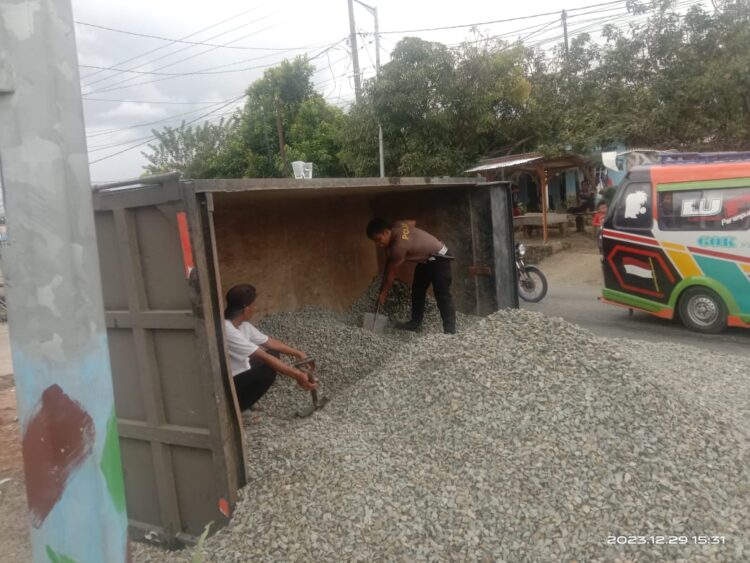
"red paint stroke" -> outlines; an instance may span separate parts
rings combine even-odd
[[[186,214],[185,212],[178,212],[177,215],[178,226],[183,256],[186,278],[190,278],[190,274],[194,267],[194,262]]]
[[[614,261],[614,257],[622,251],[653,258],[662,270],[670,282],[674,284],[676,280],[664,261],[660,254],[655,251],[642,249],[633,247],[628,247],[620,245],[616,245],[608,255],[607,260],[612,270],[613,274],[622,288],[627,291],[639,293],[654,297],[663,298],[664,293],[642,288],[625,283],[617,266]]]
[[[94,425],[90,416],[57,385],[52,385],[43,392],[37,409],[28,422],[22,441],[22,446],[27,495],[33,527],[39,528],[62,496],[70,476],[91,453],[95,435]]]
[[[220,498],[219,503],[219,509],[222,514],[227,518],[231,517],[230,516],[230,508],[228,503],[226,499],[222,498]]]
[[[649,262],[644,261],[628,256],[623,256],[622,261],[623,265],[630,265],[638,267],[644,269],[649,270],[649,274],[651,271],[651,267]]]
[[[750,257],[741,256],[739,255],[709,250],[701,248],[693,247],[686,247],[691,253],[697,254],[734,261],[746,263],[750,263]]]

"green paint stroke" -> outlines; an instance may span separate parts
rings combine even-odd
[[[116,509],[120,512],[124,512],[126,506],[118,435],[116,414],[113,411],[107,423],[106,439],[100,464],[100,468],[107,484],[108,490]]]
[[[46,545],[46,551],[49,558],[52,563],[77,563],[75,560],[62,554],[56,552],[48,545]]]
[[[657,187],[657,192],[677,191],[693,189],[711,189],[734,188],[750,187],[750,178],[736,178],[734,179],[708,180],[668,183],[659,184]]]

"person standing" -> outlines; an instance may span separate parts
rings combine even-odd
[[[265,394],[274,382],[278,371],[297,381],[298,385],[305,390],[316,389],[316,384],[310,382],[306,373],[280,360],[280,355],[285,354],[303,361],[307,356],[304,352],[297,350],[278,340],[268,337],[249,322],[255,311],[257,293],[254,286],[247,284],[233,286],[226,294],[225,325],[225,335],[232,374],[239,405],[241,411],[249,409]]]
[[[426,231],[417,228],[402,219],[390,225],[380,218],[374,218],[367,224],[366,235],[380,247],[386,249],[388,258],[378,299],[378,305],[385,305],[388,292],[395,280],[397,269],[405,262],[416,263],[412,285],[412,306],[410,322],[396,324],[397,328],[413,331],[421,330],[424,314],[427,289],[432,285],[443,325],[443,329],[446,334],[456,334],[456,313],[450,289],[452,279],[451,262],[453,258],[449,255],[447,247],[438,239]]]

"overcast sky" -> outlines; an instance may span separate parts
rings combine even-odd
[[[216,120],[242,104],[242,99],[232,103],[267,67],[306,51],[311,57],[332,47],[313,62],[317,69],[314,79],[319,91],[331,102],[346,108],[354,97],[348,43],[349,26],[346,0],[286,0],[281,2],[224,0],[197,3],[174,0],[73,0],[74,16],[78,22],[142,34],[221,45],[229,43],[235,49],[199,46],[134,36],[80,24],[76,28],[92,182],[137,177],[143,172],[145,145],[115,154],[149,139],[152,129],[197,119]],[[463,0],[456,2],[417,0],[378,0],[382,64],[403,34],[387,32],[449,26],[499,20],[550,12],[556,15],[479,26],[483,33],[514,39],[521,37],[528,43],[547,41],[543,46],[551,49],[561,34],[558,12],[564,7],[571,12],[569,18],[570,35],[599,28],[610,21],[623,23],[624,3],[581,9],[607,0],[568,0],[564,6],[551,0],[495,4],[484,0]],[[360,64],[366,77],[374,75],[373,17],[355,2],[355,15],[360,36]],[[472,36],[469,27],[407,34],[454,45]],[[112,67],[136,72],[104,71],[90,67]],[[213,73],[181,76],[146,73]]]

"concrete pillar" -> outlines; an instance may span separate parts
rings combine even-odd
[[[6,206],[8,244],[2,250],[24,464],[34,561],[119,562],[127,561],[127,520],[109,359],[104,320],[73,21],[70,0],[3,0],[0,4],[0,166]]]

